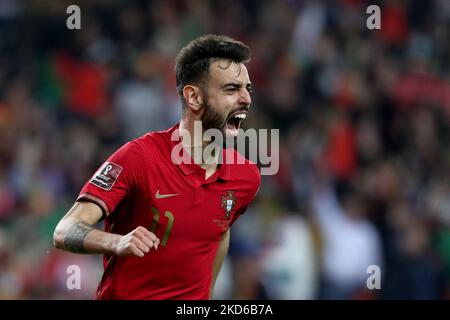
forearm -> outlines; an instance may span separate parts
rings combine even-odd
[[[216,281],[217,277],[219,273],[225,257],[228,251],[229,245],[229,243],[230,233],[229,228],[224,234],[220,242],[219,247],[217,251],[213,266],[212,280],[212,284],[210,292],[210,297],[212,296]]]
[[[58,224],[54,233],[54,247],[76,253],[86,253],[116,255],[123,257],[131,255],[142,257],[153,248],[157,250],[160,241],[155,234],[144,227],[139,226],[127,234],[123,235],[108,233],[97,229],[93,226],[102,218],[102,211],[100,207],[90,202],[76,202],[66,215]]]
[[[115,247],[121,236],[116,234],[108,233],[95,228],[95,227],[82,219],[78,217],[68,217],[58,225],[55,231],[54,240],[55,247],[64,250],[76,253],[80,253],[115,254]]]

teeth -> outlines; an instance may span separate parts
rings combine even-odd
[[[238,114],[234,116],[234,118],[245,119],[246,118],[246,114]]]

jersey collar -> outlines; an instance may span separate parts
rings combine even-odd
[[[196,173],[200,171],[206,171],[197,164],[195,164],[192,158],[188,152],[183,152],[183,161],[177,165],[185,175],[191,175]],[[212,179],[231,180],[230,165],[226,164],[222,161],[217,170],[208,180]],[[170,152],[181,142],[178,133],[179,123],[178,123],[167,131],[168,133],[168,138],[170,146]],[[228,149],[223,149],[221,155],[223,160],[225,159],[227,152],[231,152],[234,150]],[[171,139],[174,132],[176,132],[174,136],[177,139],[173,140]]]

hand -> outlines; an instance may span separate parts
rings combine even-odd
[[[132,255],[142,257],[149,252],[151,248],[157,249],[160,242],[156,235],[145,228],[145,227],[140,226],[135,229],[129,233],[121,237],[115,245],[115,254],[119,256],[124,257]]]

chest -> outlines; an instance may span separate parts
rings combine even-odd
[[[142,184],[132,200],[133,206],[133,225],[141,225],[146,227],[160,238],[162,247],[174,243],[183,243],[187,242],[199,245],[220,239],[223,232],[227,230],[236,212],[244,206],[245,191],[236,183],[212,177],[205,179],[205,171],[201,170],[189,175],[184,174],[176,166],[156,167],[148,171],[145,183]]]

